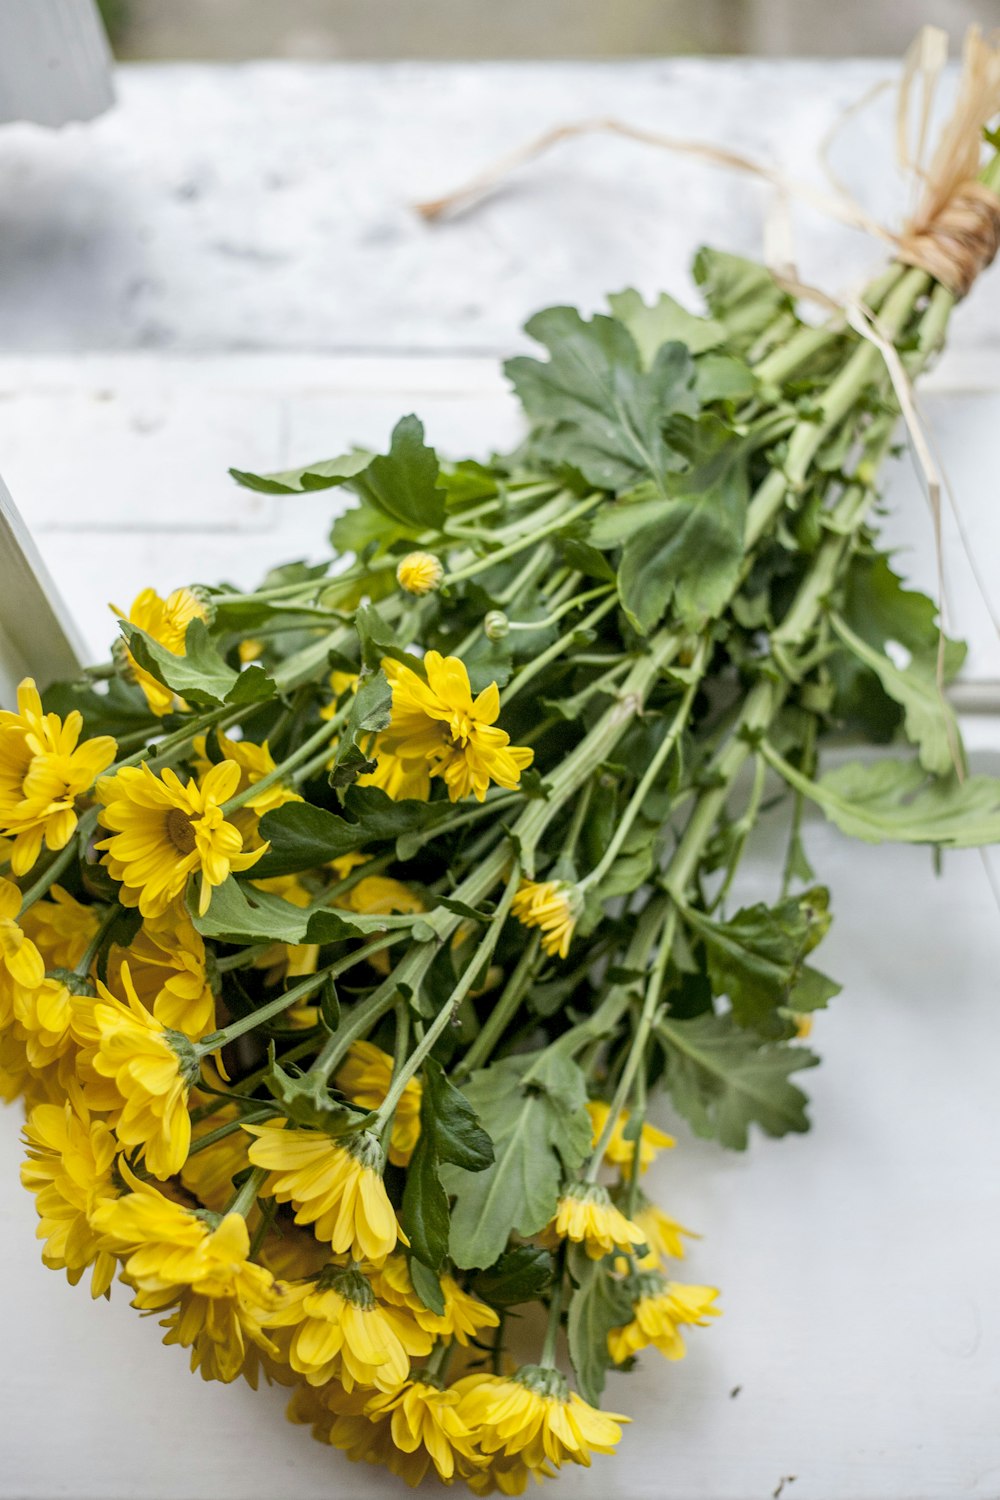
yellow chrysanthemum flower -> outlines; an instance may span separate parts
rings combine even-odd
[[[611,1454],[622,1437],[621,1424],[631,1420],[623,1415],[598,1411],[574,1392],[569,1392],[564,1377],[554,1369],[527,1365],[508,1378],[485,1374],[465,1376],[451,1388],[460,1395],[459,1413],[484,1453],[523,1463],[531,1472],[542,1473],[548,1463],[557,1468],[568,1462],[589,1466],[592,1453]]]
[[[37,947],[28,937],[17,920],[21,904],[21,893],[13,883],[0,877],[0,1030],[11,1024],[19,1007],[30,1003],[30,994],[42,984],[45,978],[45,963]]]
[[[267,1321],[270,1328],[293,1328],[287,1356],[292,1369],[315,1387],[337,1379],[349,1393],[357,1386],[395,1392],[408,1377],[411,1357],[428,1355],[434,1341],[403,1308],[380,1305],[366,1276],[355,1266],[343,1267],[330,1265],[314,1281],[291,1285],[282,1304]]]
[[[381,1266],[371,1271],[370,1278],[377,1295],[383,1302],[406,1307],[424,1330],[438,1338],[453,1340],[465,1348],[485,1330],[499,1325],[499,1316],[494,1310],[464,1290],[450,1274],[445,1273],[438,1277],[444,1303],[444,1313],[436,1314],[424,1305],[414,1291],[406,1258],[400,1255],[390,1255]]]
[[[25,678],[18,688],[18,712],[0,711],[0,833],[14,840],[10,853],[12,872],[19,877],[29,871],[37,859],[43,843],[52,851],[64,849],[77,827],[77,798],[82,797],[116,757],[116,741],[108,735],[79,742],[84,720],[75,709],[63,721],[54,713],[45,714],[33,679]]]
[[[512,914],[524,927],[541,929],[541,946],[549,956],[567,957],[572,936],[582,903],[576,888],[568,882],[562,880],[538,882],[522,880],[516,893],[511,908]]]
[[[141,1002],[163,1026],[197,1040],[213,1029],[215,1022],[215,999],[206,975],[206,955],[204,942],[185,911],[175,903],[159,916],[147,918],[126,949],[116,944],[110,950],[108,965],[108,984],[113,989],[119,988],[119,977],[123,963],[127,962],[133,987]]]
[[[73,1000],[71,991],[63,976],[58,973],[47,976],[37,988],[29,989],[20,986],[15,993],[14,1012],[18,1027],[18,1033],[23,1040],[28,1064],[38,1076],[72,1049],[72,1031]]]
[[[477,1450],[474,1433],[460,1415],[460,1393],[414,1379],[394,1392],[374,1396],[365,1404],[365,1416],[373,1423],[389,1422],[393,1447],[387,1459],[387,1467],[413,1487],[419,1484],[432,1466],[441,1480],[448,1484],[469,1467],[482,1468],[489,1460]]]
[[[240,767],[240,777],[234,791],[227,795],[232,796],[246,792],[277,769],[266,740],[261,745],[248,740],[231,739],[221,731],[217,731],[217,743],[223,759]],[[256,837],[256,824],[264,814],[289,802],[302,802],[302,795],[279,782],[269,784],[260,793],[250,796],[244,805],[232,815],[243,836],[245,845],[251,847],[251,837]],[[205,735],[194,738],[193,745],[195,753],[194,770],[200,781],[208,775],[213,765],[207,754]]]
[[[423,596],[438,589],[444,576],[444,568],[440,558],[427,552],[415,551],[404,556],[397,565],[396,576],[400,587],[406,592],[416,596]]]
[[[112,1173],[118,1144],[105,1121],[92,1119],[78,1087],[62,1106],[42,1103],[31,1110],[22,1133],[28,1156],[21,1168],[21,1184],[35,1195],[39,1221],[37,1237],[45,1241],[41,1261],[51,1269],[64,1269],[70,1284],[77,1285],[86,1270],[92,1266],[91,1291],[94,1298],[107,1294],[116,1268],[115,1257],[101,1246],[100,1236],[91,1227],[90,1216],[99,1202],[117,1195]]]
[[[247,1223],[240,1213],[230,1213],[215,1223],[175,1203],[147,1183],[140,1182],[124,1169],[133,1191],[116,1200],[101,1200],[91,1214],[92,1227],[104,1236],[104,1243],[124,1259],[123,1277],[137,1291],[133,1305],[143,1311],[170,1311],[161,1325],[169,1330],[163,1342],[191,1348],[191,1369],[199,1369],[204,1378],[230,1382],[243,1372],[254,1383],[258,1349],[277,1353],[263,1326],[280,1302],[279,1291],[269,1270],[250,1261]]]
[[[103,805],[99,818],[112,835],[98,844],[112,877],[123,884],[119,896],[124,905],[137,905],[144,918],[161,916],[184,891],[189,877],[197,873],[201,879],[199,913],[207,912],[213,888],[223,883],[231,873],[249,868],[264,854],[266,846],[244,853],[242,836],[234,825],[226,821],[221,805],[234,795],[242,773],[234,762],[226,761],[212,768],[200,785],[192,778],[185,786],[169,767],[158,777],[145,765],[125,768],[98,784],[98,796]]]
[[[394,1060],[369,1041],[359,1041],[352,1044],[335,1078],[335,1085],[345,1097],[366,1111],[376,1110],[386,1098],[392,1078]],[[408,1081],[398,1102],[392,1126],[388,1157],[393,1164],[404,1167],[408,1164],[420,1135],[420,1115],[422,1087],[418,1077]]]
[[[373,752],[379,761],[386,752],[400,761],[406,778],[413,786],[436,777],[443,779],[453,802],[472,794],[483,802],[491,782],[512,790],[519,785],[521,772],[533,762],[533,750],[511,745],[508,734],[494,725],[500,711],[499,691],[495,682],[473,699],[466,667],[460,659],[429,651],[424,658],[427,682],[409,668],[391,659],[382,663],[392,689],[392,714],[390,724],[377,738]],[[399,795],[387,786],[388,795]],[[404,795],[419,795],[412,789]]]
[[[376,1262],[392,1252],[399,1240],[407,1244],[381,1177],[384,1160],[378,1140],[367,1131],[347,1137],[339,1144],[320,1132],[305,1129],[284,1129],[282,1121],[243,1127],[256,1138],[247,1153],[253,1165],[267,1168],[270,1174],[261,1192],[294,1205],[296,1224],[314,1224],[316,1237],[330,1244],[334,1252]]]
[[[119,976],[128,1002],[123,1004],[103,983],[98,982],[98,999],[93,1005],[93,1022],[97,1035],[97,1048],[91,1064],[98,1076],[111,1080],[124,1103],[114,1125],[121,1144],[142,1149],[149,1172],[161,1181],[177,1173],[187,1158],[191,1134],[187,1095],[198,1074],[197,1056],[182,1033],[168,1030],[142,1005],[131,982],[128,965],[123,962]]]
[[[636,1142],[625,1137],[625,1131],[631,1117],[629,1109],[624,1109],[619,1112],[613,1129],[604,1150],[604,1161],[622,1169],[627,1175],[631,1175],[636,1146]],[[674,1147],[676,1143],[674,1138],[644,1120],[639,1141],[639,1167],[641,1173],[645,1173],[661,1150]],[[592,1145],[596,1147],[604,1132],[610,1112],[610,1106],[602,1100],[589,1100],[586,1107],[592,1123]]]
[[[42,954],[47,969],[63,968],[72,970],[80,962],[99,925],[101,909],[80,902],[57,884],[50,888],[47,898],[34,902],[19,919],[20,925]]]
[[[616,1251],[631,1251],[634,1246],[644,1244],[642,1230],[612,1203],[606,1188],[596,1184],[579,1184],[570,1187],[559,1200],[556,1215],[546,1231],[546,1239],[558,1241],[564,1239],[583,1245],[589,1258],[597,1260]]]
[[[139,592],[126,617],[112,605],[115,613],[141,629],[174,655],[183,657],[186,653],[186,635],[189,624],[195,618],[205,620],[207,615],[204,605],[191,590],[182,587],[163,599],[151,587]],[[160,717],[184,706],[183,701],[138,664],[130,651],[124,648],[130,674],[141,687],[152,713]]]
[[[684,1226],[664,1212],[660,1207],[645,1196],[640,1189],[635,1209],[631,1216],[634,1222],[642,1231],[648,1253],[635,1260],[636,1268],[643,1271],[659,1269],[664,1262],[673,1259],[683,1259],[687,1253],[683,1238],[701,1238],[697,1233]],[[613,1197],[621,1204],[624,1199],[625,1187],[613,1189]],[[623,1261],[616,1267],[624,1273],[628,1268],[628,1263]]]
[[[706,1286],[667,1282],[656,1272],[643,1274],[638,1280],[639,1292],[633,1303],[633,1320],[625,1326],[611,1330],[608,1336],[608,1351],[615,1363],[620,1364],[646,1347],[653,1346],[669,1360],[676,1361],[684,1357],[686,1350],[679,1328],[684,1325],[706,1326],[710,1318],[721,1316],[721,1310],[714,1305],[719,1294],[718,1289]]]

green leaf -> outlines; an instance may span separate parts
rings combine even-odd
[[[319,491],[342,485],[360,475],[370,464],[372,454],[359,450],[343,456],[310,464],[300,468],[263,475],[231,468],[229,472],[239,485],[261,493],[279,495]]]
[[[285,1071],[275,1059],[272,1045],[269,1071],[263,1078],[265,1086],[281,1107],[281,1113],[300,1127],[319,1130],[334,1138],[357,1131],[370,1121],[370,1115],[360,1112],[341,1102],[332,1099],[327,1090],[324,1080],[314,1073],[293,1074]]]
[[[933,661],[914,657],[905,668],[897,666],[889,656],[869,645],[849,627],[845,620],[835,614],[830,617],[834,631],[847,648],[877,676],[885,692],[904,709],[905,734],[918,748],[919,760],[926,770],[938,775],[947,775],[954,767],[956,758],[961,756],[961,742],[956,719],[941,690]]]
[[[473,1284],[473,1290],[480,1299],[495,1307],[504,1308],[538,1300],[550,1287],[553,1276],[553,1263],[551,1253],[541,1248],[523,1245],[506,1252],[492,1268],[479,1274]]]
[[[790,1073],[816,1065],[819,1059],[808,1049],[779,1042],[762,1045],[757,1037],[739,1028],[731,1017],[707,1014],[686,1020],[663,1019],[655,1028],[668,1056],[666,1083],[673,1103],[698,1136],[715,1138],[730,1149],[745,1150],[750,1125],[756,1123],[771,1137],[808,1130],[805,1094],[788,1080]]]
[[[122,619],[118,623],[135,661],[165,686],[195,706],[217,706],[227,702],[237,704],[262,701],[274,695],[276,690],[273,682],[259,666],[251,666],[241,674],[227,664],[214,643],[204,622],[196,617],[188,625],[185,637],[185,652],[183,656],[174,654],[140,628]]]
[[[468,1173],[481,1173],[493,1163],[493,1145],[488,1134],[483,1130],[469,1101],[447,1078],[440,1064],[430,1056],[425,1063],[420,1115],[421,1132],[407,1171],[402,1207],[402,1220],[414,1254],[428,1268],[439,1270],[448,1252],[450,1219],[447,1194],[440,1178],[441,1164],[447,1163]]]
[[[247,945],[259,942],[279,941],[294,944],[307,941],[325,943],[410,925],[412,918],[365,914],[330,909],[322,905],[303,908],[284,900],[275,893],[262,890],[231,875],[213,891],[209,910],[203,915],[198,915],[196,887],[189,887],[188,907],[197,930],[204,936],[214,940]]]
[[[437,1275],[412,1254],[409,1259],[410,1278],[415,1292],[427,1309],[438,1316],[443,1316],[445,1309],[444,1295]]]
[[[725,329],[718,322],[691,313],[666,293],[661,293],[656,302],[647,307],[637,290],[630,289],[608,297],[608,303],[615,318],[627,328],[637,346],[643,369],[650,369],[661,346],[666,343],[677,342],[685,345],[692,355],[699,355],[722,344],[726,337]]]
[[[870,843],[893,842],[933,844],[940,847],[969,848],[1000,842],[1000,778],[975,775],[960,782],[956,776],[931,780],[917,762],[882,759],[872,764],[850,763],[813,782],[768,746],[764,747],[765,756],[789,784],[821,808],[827,818],[845,833]]]
[[[704,247],[696,256],[693,267],[694,280],[701,288],[712,316],[725,327],[727,345],[739,351],[749,349],[781,312],[792,310],[792,301],[763,266],[737,256]]]
[[[599,315],[587,323],[573,308],[557,307],[535,315],[526,326],[526,331],[550,350],[548,363],[522,356],[508,361],[504,368],[535,427],[533,446],[543,460],[556,465],[571,465],[592,485],[614,491],[627,488],[646,478],[661,486],[663,475],[683,462],[664,437],[664,424],[673,414],[695,415],[698,406],[693,392],[694,366],[689,353],[680,343],[661,346],[650,371],[643,371],[638,348],[626,328],[617,320]]]
[[[424,427],[415,415],[407,415],[399,421],[393,431],[388,455],[375,457],[355,482],[354,487],[362,498],[395,524],[398,535],[416,538],[423,532],[441,530],[445,519],[445,491],[439,485],[439,464],[435,451],[424,443]]]
[[[351,701],[348,716],[339,736],[333,760],[333,773],[335,777],[339,767],[350,765],[353,770],[350,780],[363,773],[369,764],[365,750],[371,735],[388,726],[391,715],[392,692],[384,672],[380,669],[365,673],[360,677]]]
[[[350,786],[343,799],[346,817],[308,803],[287,803],[263,815],[260,825],[261,836],[270,842],[270,848],[254,868],[254,878],[264,878],[318,868],[341,855],[359,850],[374,843],[415,838],[449,816],[452,810],[450,802],[426,803],[410,799],[392,800],[381,788]]]
[[[744,528],[748,495],[745,448],[717,418],[706,416],[699,425],[707,456],[672,486],[674,497],[660,507],[658,516],[632,534],[625,543],[618,575],[619,591],[623,609],[636,630],[645,634],[653,629],[671,605],[687,626],[695,630],[722,611],[736,585],[744,554]]]
[[[493,1143],[496,1161],[486,1170],[473,1174],[452,1167],[445,1174],[445,1187],[456,1197],[452,1212],[451,1253],[456,1264],[463,1269],[492,1266],[504,1250],[512,1231],[527,1237],[540,1231],[553,1215],[564,1174],[575,1171],[591,1148],[591,1129],[585,1108],[586,1092],[584,1076],[571,1060],[549,1051],[544,1053],[505,1059],[473,1074],[465,1092]]]
[[[829,928],[828,893],[824,888],[815,888],[770,908],[761,903],[742,909],[726,921],[717,921],[691,907],[684,912],[685,919],[705,944],[709,976],[715,996],[728,996],[734,1017],[741,1026],[773,1031],[780,1026],[779,1009],[813,1009],[826,1002],[818,996],[824,989],[829,1000],[840,988],[813,970],[806,971],[803,961]],[[798,1004],[798,989],[804,979],[810,1004]]]
[[[607,1371],[612,1362],[608,1349],[608,1336],[612,1329],[626,1325],[632,1318],[631,1300],[625,1286],[613,1276],[613,1256],[591,1261],[582,1245],[570,1245],[568,1267],[574,1288],[569,1304],[567,1326],[569,1351],[581,1395],[594,1406],[599,1406]]]

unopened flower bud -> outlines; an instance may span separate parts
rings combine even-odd
[[[504,639],[509,633],[509,621],[506,615],[500,610],[491,610],[486,614],[483,624],[484,631],[488,639],[495,642]]]
[[[403,590],[411,594],[419,596],[435,591],[440,585],[444,572],[443,566],[439,558],[429,553],[417,551],[406,555],[398,564],[396,572],[397,581]]]

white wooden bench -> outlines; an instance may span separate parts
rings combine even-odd
[[[113,633],[106,601],[200,577],[250,582],[272,562],[321,548],[330,498],[268,499],[234,489],[226,466],[263,469],[336,452],[349,441],[382,442],[399,412],[418,409],[443,450],[476,452],[510,441],[517,421],[495,361],[523,344],[523,318],[553,300],[595,308],[604,292],[629,284],[687,294],[686,266],[700,241],[758,254],[765,204],[761,188],[610,139],[580,142],[536,165],[472,217],[431,229],[407,205],[448,188],[499,152],[558,120],[610,113],[672,133],[732,142],[810,176],[818,141],[838,111],[891,71],[884,65],[688,61],[632,64],[165,67],[122,70],[119,109],[88,129],[54,139],[18,126],[0,132],[0,179],[18,184],[5,198],[0,273],[0,467],[94,656]],[[725,1317],[710,1331],[693,1333],[684,1365],[647,1360],[640,1376],[612,1379],[607,1400],[636,1418],[619,1458],[562,1478],[562,1493],[627,1500],[762,1500],[782,1487],[785,1500],[928,1500],[1000,1493],[1000,1319],[997,1067],[1000,922],[978,853],[950,855],[938,880],[924,851],[856,847],[815,821],[807,829],[812,858],[833,889],[836,918],[825,961],[846,989],[814,1031],[825,1065],[810,1077],[814,1132],[732,1157],[687,1137],[655,1172],[653,1188],[682,1220],[704,1231],[686,1272],[722,1286]],[[110,1310],[39,1266],[31,1203],[17,1185],[17,1116],[0,1121],[0,1250],[5,1271],[0,1496],[30,1500],[302,1500],[399,1495],[398,1482],[324,1451],[281,1419],[282,1394],[203,1386],[117,1292]],[[995,451],[1000,425],[1000,269],[957,315],[951,350],[927,386],[926,406],[973,545],[1000,612],[1000,509]],[[954,627],[972,638],[965,701],[993,702],[1000,648],[950,520],[945,542]],[[804,276],[832,288],[853,283],[879,256],[862,238],[803,214],[797,236]],[[887,115],[876,107],[845,131],[836,159],[871,208],[882,209],[889,180]],[[891,531],[916,582],[934,588],[932,533],[916,477],[903,465],[893,480]],[[770,892],[775,864],[765,825],[748,866],[746,892]],[[983,714],[966,721],[971,741],[996,769],[1000,723]]]

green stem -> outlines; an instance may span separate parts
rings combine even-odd
[[[79,976],[85,978],[89,975],[90,969],[100,950],[106,936],[122,912],[121,906],[116,902],[107,908],[92,938],[74,971]]]
[[[559,530],[585,515],[604,499],[603,493],[594,493],[575,506],[563,511],[545,525],[531,530],[529,534],[499,548],[465,567],[446,575],[441,587],[448,587],[472,577],[520,553],[528,547],[535,546],[543,538]]]
[[[37,901],[46,894],[72,862],[78,851],[78,846],[83,846],[96,825],[97,817],[97,809],[90,809],[80,817],[75,831],[65,846],[55,857],[31,886],[23,893],[19,915],[21,915]]]
[[[268,1169],[257,1167],[252,1170],[225,1210],[225,1215],[237,1213],[246,1218],[254,1204],[258,1194],[268,1174]]]
[[[671,904],[666,916],[656,961],[648,979],[642,1009],[626,1063],[621,1075],[604,1127],[596,1144],[584,1177],[585,1182],[592,1183],[596,1181],[606,1150],[627,1100],[638,1069],[644,1064],[646,1047],[655,1017],[663,995],[667,968],[677,924],[677,909]]]
[[[500,997],[491,1010],[485,1024],[452,1075],[457,1081],[468,1076],[484,1064],[515,1014],[531,981],[540,945],[540,934],[535,932],[520,958]]]
[[[469,993],[476,978],[492,956],[515,895],[519,881],[519,866],[515,861],[502,899],[487,925],[485,933],[457,984],[403,1067],[395,1070],[390,1088],[376,1115],[372,1129],[383,1131],[395,1112],[399,1100],[408,1082],[418,1071],[436,1043],[456,1014],[459,1007]]]
[[[537,1364],[544,1368],[557,1368],[556,1360],[557,1344],[561,1323],[565,1276],[565,1246],[562,1246],[557,1259],[557,1266],[550,1301],[546,1333]]]

